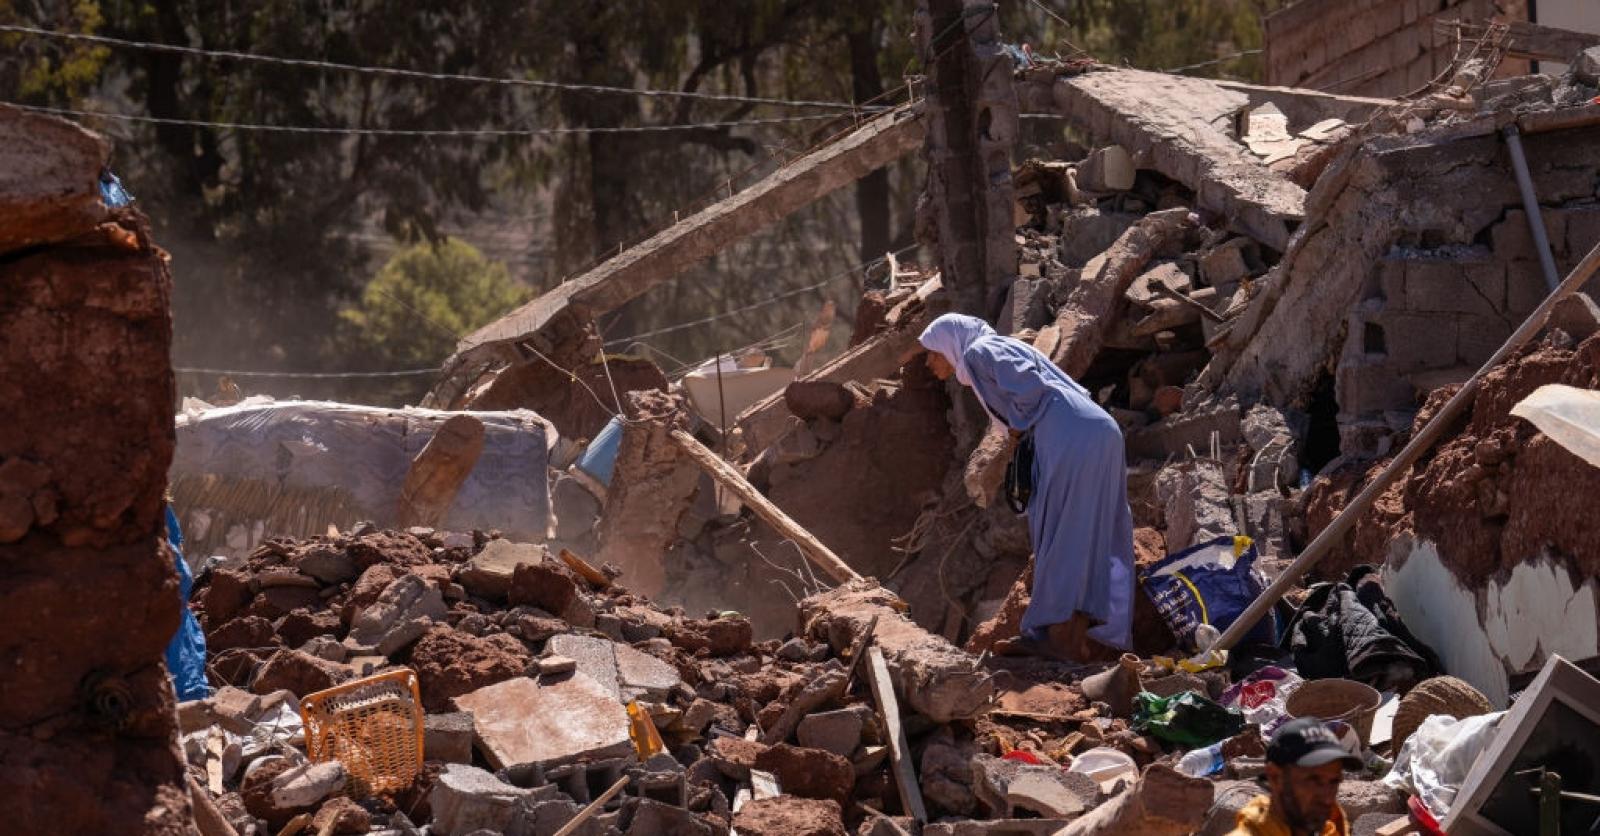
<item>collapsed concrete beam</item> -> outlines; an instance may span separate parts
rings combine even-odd
[[[802,632],[828,642],[837,652],[850,648],[876,618],[873,643],[882,650],[895,685],[910,708],[940,723],[973,717],[986,708],[994,693],[993,681],[979,666],[976,658],[920,627],[903,614],[906,603],[871,579],[855,580],[801,602]]]
[[[1210,81],[1220,89],[1245,94],[1250,110],[1270,103],[1284,114],[1292,129],[1301,129],[1325,120],[1334,118],[1353,123],[1364,122],[1381,109],[1398,104],[1394,99],[1345,95],[1301,88],[1261,85],[1219,79]]]
[[[435,394],[443,387],[461,388],[450,379],[502,346],[538,333],[569,308],[576,308],[590,316],[615,309],[723,249],[919,148],[925,132],[919,110],[903,108],[880,116],[838,140],[786,164],[760,182],[682,220],[470,334],[459,343]]]
[[[1142,71],[1106,69],[1056,78],[1046,103],[1098,141],[1118,143],[1135,155],[1141,166],[1154,169],[1195,191],[1198,207],[1225,215],[1239,229],[1280,253],[1287,248],[1292,227],[1304,217],[1306,191],[1270,169],[1233,137],[1236,126],[1231,121],[1250,104],[1248,95],[1203,80]]]
[[[623,569],[628,588],[649,597],[659,594],[665,583],[664,555],[678,538],[678,522],[690,508],[699,480],[699,470],[672,437],[673,431],[684,429],[687,413],[680,397],[655,391],[639,391],[624,395],[629,418],[623,428],[612,477],[597,532],[599,543],[597,563],[614,563]]]
[[[8,105],[0,105],[0,254],[62,240],[85,231],[106,218],[107,210],[100,198],[98,179],[110,156],[110,143],[68,120],[47,117]]]
[[[1184,233],[1193,226],[1188,208],[1177,208],[1148,214],[1119,236],[1113,245],[1086,265],[1066,302],[1060,307],[1054,325],[1061,339],[1050,356],[1068,375],[1078,379],[1086,373],[1105,341],[1107,334],[1119,318],[1113,315],[1133,282],[1153,257],[1181,241]]]
[[[878,334],[829,362],[797,382],[820,382],[843,383],[851,381],[870,381],[894,376],[899,369],[902,357],[915,346],[917,335],[914,327],[904,330],[893,330]],[[791,416],[784,397],[784,391],[779,391],[749,407],[737,417],[735,424],[742,432],[747,450],[754,455],[767,448],[782,435]]]

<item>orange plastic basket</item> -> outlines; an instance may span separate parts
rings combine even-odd
[[[393,793],[410,785],[423,767],[424,713],[421,708],[416,673],[407,667],[360,679],[308,695],[300,702],[308,756],[312,762],[339,761],[346,767],[353,796]]]

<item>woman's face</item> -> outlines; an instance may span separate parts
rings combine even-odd
[[[942,381],[948,380],[954,373],[954,368],[946,358],[939,351],[928,351],[926,357],[926,365],[935,377]]]

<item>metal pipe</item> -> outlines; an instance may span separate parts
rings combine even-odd
[[[1506,126],[1503,131],[1510,153],[1516,178],[1530,227],[1530,231],[1539,257],[1543,273],[1549,289],[1554,290],[1560,283],[1561,279],[1554,261],[1538,201],[1534,189],[1520,137],[1520,130],[1514,122]]]

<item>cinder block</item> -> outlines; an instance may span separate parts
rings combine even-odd
[[[1378,323],[1383,327],[1390,366],[1397,375],[1428,369],[1446,368],[1456,364],[1459,315],[1404,312],[1385,312],[1377,317]]]
[[[1340,365],[1335,376],[1335,393],[1340,412],[1354,415],[1378,413],[1388,410],[1411,408],[1415,406],[1415,389],[1407,380],[1399,375],[1386,363],[1370,363],[1348,362]]]
[[[1507,302],[1506,309],[1507,314],[1519,322],[1536,308],[1548,294],[1549,289],[1539,262],[1532,260],[1516,260],[1506,263]]]
[[[1494,297],[1486,296],[1474,281],[1472,275],[1475,269],[1488,266],[1457,261],[1416,261],[1407,262],[1405,284],[1405,310],[1423,313],[1457,313],[1493,316],[1503,302],[1503,270],[1500,279],[1488,282]],[[1492,278],[1494,270],[1484,269],[1485,278]]]
[[[1574,265],[1600,241],[1600,210],[1578,211],[1566,212],[1564,232],[1565,253]]]
[[[1388,0],[1375,5],[1370,14],[1374,27],[1376,35],[1381,36],[1394,32],[1402,26],[1404,15],[1404,0]]]
[[[1497,351],[1510,336],[1515,327],[1508,317],[1463,315],[1458,325],[1458,362],[1468,365],[1479,366]]]
[[[1405,290],[1406,266],[1407,262],[1403,259],[1395,258],[1387,258],[1380,261],[1378,270],[1379,290],[1386,303],[1386,307],[1392,310],[1403,310],[1407,307]]]

